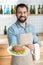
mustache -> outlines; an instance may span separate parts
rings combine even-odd
[[[25,18],[27,17],[24,16],[20,16],[21,19],[22,17]]]

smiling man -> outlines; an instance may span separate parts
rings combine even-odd
[[[21,34],[27,33],[31,32],[33,36],[33,43],[36,44],[34,43],[39,43],[39,40],[37,36],[36,37],[36,33],[34,27],[30,24],[28,24],[26,20],[27,20],[28,16],[28,7],[24,4],[19,4],[16,8],[16,15],[17,19],[16,23],[15,23],[8,28],[8,37],[9,45],[14,45],[19,43],[20,35]],[[32,44],[31,46],[33,46]],[[30,45],[29,46],[30,48]]]
[[[25,5],[24,8],[21,4],[21,7],[18,8],[17,6],[16,10],[16,14],[17,18],[20,23],[24,23],[26,20],[28,16],[28,9]],[[21,13],[21,11],[22,11],[22,12]]]
[[[12,24],[8,29],[8,37],[9,45],[18,45],[19,43],[20,38],[21,34],[25,34],[25,36],[30,33],[32,33],[33,37],[33,41],[32,44],[28,44],[30,43],[26,44],[26,45],[31,51],[34,50],[34,45],[32,45],[38,43],[39,45],[39,40],[37,36],[36,37],[36,33],[34,27],[30,24],[27,23],[28,13],[28,7],[24,4],[18,4],[16,8],[16,15],[17,19],[16,23]],[[26,57],[25,60],[27,64],[28,65],[35,65],[33,64],[32,63],[30,59],[31,56],[30,55],[28,56]],[[27,59],[26,58],[28,57],[29,58],[28,61],[26,61]],[[22,65],[26,65],[24,64],[26,63],[22,64]],[[28,38],[27,36],[26,40]],[[23,61],[23,60],[24,59],[20,60]],[[17,64],[20,65],[20,64],[21,63]],[[25,45],[25,44],[24,43],[24,45]],[[16,63],[16,62],[15,61],[15,63]]]

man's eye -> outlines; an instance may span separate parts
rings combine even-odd
[[[19,14],[21,13],[20,11]]]
[[[24,14],[26,13],[25,11]]]

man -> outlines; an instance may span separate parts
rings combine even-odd
[[[34,28],[31,24],[27,24],[27,21],[26,23],[28,16],[28,7],[24,4],[18,4],[16,8],[16,15],[17,19],[16,23],[15,23],[8,28],[8,37],[9,45],[16,45],[17,44],[18,45],[20,37],[20,34],[24,34],[25,32],[25,34],[31,32],[33,36],[33,43],[32,44],[28,44],[26,45],[30,50],[34,50],[34,45],[33,44],[39,43],[39,40],[37,36],[36,35]],[[31,64],[30,63],[30,65],[31,65]]]
[[[15,23],[10,27],[8,29],[8,35],[9,45],[19,44],[18,43],[19,39],[19,35],[22,33],[28,33],[30,31],[33,35],[34,36],[33,43],[36,44],[34,43],[39,43],[39,41],[38,37],[37,37],[34,29],[32,25],[31,24],[27,24],[26,19],[27,21],[28,13],[28,8],[25,4],[21,4],[17,6],[16,11],[16,15],[17,19],[16,23]],[[18,31],[18,27],[20,30],[21,31]],[[30,48],[34,47],[32,43],[32,47]],[[30,44],[29,47],[31,46]],[[20,32],[20,33],[19,34],[19,32]]]

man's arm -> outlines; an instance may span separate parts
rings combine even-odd
[[[31,30],[33,37],[33,44],[34,44],[38,43],[40,46],[40,41],[37,35],[36,36],[36,31],[34,26],[31,25]]]
[[[17,38],[13,29],[12,28],[8,28],[8,34],[7,32],[8,38],[9,45],[16,45],[17,43]]]
[[[29,29],[33,36],[33,44],[37,44],[36,43],[40,44],[40,41],[37,35],[36,36],[36,31],[34,26],[31,24],[29,24]]]
[[[30,50],[34,50],[35,49],[34,44],[39,44],[40,46],[40,40],[38,38],[36,34],[35,28],[31,25],[30,28],[31,33],[32,31],[33,39],[33,44],[30,44],[26,45]]]

